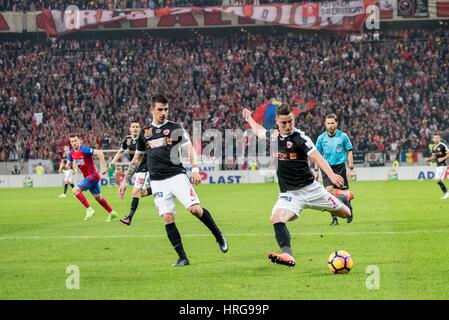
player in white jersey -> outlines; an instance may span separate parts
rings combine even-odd
[[[69,146],[64,146],[64,153],[62,157],[58,171],[60,173],[64,172],[63,185],[64,183],[64,188],[63,193],[59,195],[59,198],[66,198],[67,196],[67,191],[69,184],[73,189],[74,187],[73,180],[77,170],[76,169],[76,164],[72,162],[72,164],[69,169],[65,169],[65,166],[67,162],[67,155],[69,151]]]

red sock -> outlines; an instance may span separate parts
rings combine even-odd
[[[113,210],[107,202],[105,198],[103,196],[100,200],[97,200],[101,205],[104,209],[105,208],[110,214],[111,210],[112,212]]]
[[[89,202],[88,201],[85,196],[84,196],[82,192],[79,192],[76,196],[81,203],[86,207],[84,208],[89,208],[90,206]]]

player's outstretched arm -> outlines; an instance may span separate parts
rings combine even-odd
[[[124,151],[125,150],[122,149],[118,150],[116,154],[114,156],[112,160],[109,164],[110,167],[111,165],[111,167],[115,165],[115,163],[119,160],[122,155],[123,155]]]
[[[309,154],[309,156],[315,164],[317,164],[320,169],[326,174],[334,185],[338,187],[343,187],[344,185],[344,178],[334,173],[332,169],[327,162],[321,155],[317,150],[315,150]]]
[[[95,149],[93,154],[100,160],[100,170],[101,174],[105,175],[107,171],[107,167],[104,155],[102,150],[99,150]]]
[[[244,108],[242,112],[243,117],[245,121],[249,124],[251,128],[261,140],[266,138],[265,133],[266,135],[266,129],[255,121],[252,117],[251,115],[251,111],[248,109]]]
[[[144,157],[144,154],[138,153],[139,152],[135,153],[133,158],[125,175],[119,187],[118,193],[120,198],[123,199],[127,186],[128,182],[137,170]]]
[[[437,156],[433,155],[430,157],[424,158],[425,161],[432,161],[436,159],[436,157]]]

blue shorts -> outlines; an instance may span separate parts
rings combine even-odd
[[[100,194],[100,185],[99,180],[93,179],[92,177],[88,177],[86,178],[85,178],[77,185],[82,191],[89,190],[92,195]]]

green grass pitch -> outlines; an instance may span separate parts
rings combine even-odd
[[[177,209],[177,222],[191,265],[183,268],[169,267],[177,258],[166,236],[162,221],[157,214],[151,198],[142,199],[132,225],[128,227],[118,222],[105,222],[107,214],[90,195],[86,194],[96,212],[92,220],[84,222],[85,209],[72,195],[64,199],[57,198],[63,188],[29,189],[1,189],[0,194],[0,299],[262,299],[449,299],[449,200],[440,200],[441,192],[436,184],[430,181],[420,182],[387,182],[355,182],[351,185],[356,197],[353,202],[355,217],[352,225],[341,219],[338,227],[331,227],[329,213],[305,210],[299,219],[288,224],[297,265],[293,268],[271,264],[267,257],[267,252],[278,249],[270,220],[271,209],[277,197],[278,188],[276,184],[232,185],[201,185],[196,188],[204,207],[208,208],[226,235],[230,248],[227,254],[222,255],[207,228],[178,204]],[[347,275],[335,275],[329,272],[326,259],[336,248],[351,252],[354,262],[353,270]],[[121,217],[127,213],[130,205],[130,189],[125,200],[118,199],[116,187],[102,187],[102,193]],[[79,290],[66,288],[67,277],[66,268],[75,264],[80,270]],[[379,271],[378,289],[365,286],[373,283],[370,266],[376,266]]]

